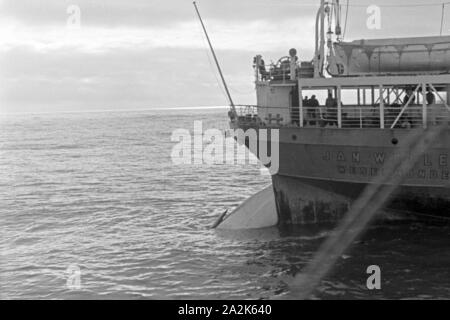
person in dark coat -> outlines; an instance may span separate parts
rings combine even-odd
[[[318,116],[319,112],[319,108],[320,104],[315,95],[313,95],[307,104],[308,115],[308,119],[309,125],[315,126],[317,124],[317,120],[320,118]]]

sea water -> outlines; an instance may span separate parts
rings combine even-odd
[[[175,129],[192,130],[194,121],[202,121],[205,128],[228,129],[226,110],[179,110],[1,115],[0,127],[0,299],[75,299],[267,299],[291,297],[290,286],[294,278],[310,260],[322,242],[332,231],[326,226],[311,226],[242,231],[218,231],[209,228],[224,210],[232,210],[248,197],[270,184],[270,176],[263,174],[259,165],[174,165],[170,154],[176,143],[170,140]],[[378,222],[369,228],[363,238],[356,242],[340,260],[315,293],[317,299],[450,298],[450,227],[405,219],[386,222]],[[381,290],[368,290],[368,267],[379,266],[381,274]]]

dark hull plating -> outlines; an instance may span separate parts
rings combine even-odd
[[[279,172],[272,178],[277,207],[281,222],[287,224],[299,224],[336,221],[344,215],[352,203],[373,180],[384,175],[384,166],[395,157],[409,156],[405,141],[411,132],[407,130],[358,130],[348,129],[344,130],[305,128],[281,128],[279,132],[280,137],[279,150]],[[392,197],[388,207],[401,212],[421,213],[426,215],[450,217],[450,129],[439,141],[435,141],[419,160],[413,170],[395,173],[405,177],[404,181]]]
[[[340,219],[348,210],[353,202],[363,191],[367,186],[367,184],[363,184],[312,179],[295,178],[277,175],[272,178],[277,208],[280,218],[281,224],[301,224],[334,222]],[[447,194],[442,190],[433,188],[413,187],[400,187],[392,197],[389,203],[386,207],[399,213],[408,214],[420,214],[421,217],[443,217],[450,218],[450,200]]]

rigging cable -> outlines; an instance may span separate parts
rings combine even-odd
[[[450,3],[449,1],[445,2],[441,2],[427,3],[429,4],[424,3],[402,4],[378,4],[377,7],[396,8],[420,7],[442,6],[442,4],[449,5]],[[317,7],[317,3],[295,3],[291,2],[279,3],[262,3],[265,1],[261,1],[261,2],[253,6],[264,6],[268,7],[273,6],[286,6],[307,7]],[[366,8],[372,4],[367,3],[365,4],[353,4],[349,7],[355,7]]]
[[[391,4],[381,5],[377,5],[378,7],[395,8],[402,8],[421,7],[426,7],[439,6],[446,5],[450,4],[450,2],[443,2],[445,3],[440,2],[438,3],[434,3],[424,4],[426,3],[418,4],[420,3],[404,5],[398,4]],[[368,4],[353,4],[349,6],[352,7],[357,7],[364,8],[368,6]]]
[[[210,58],[211,51],[207,49],[209,48],[208,44],[203,36],[204,30],[203,32],[201,21],[198,25],[200,37],[202,39],[203,47],[206,56],[212,73],[213,74],[216,81],[219,89],[221,93],[222,93],[226,100],[228,100],[228,96],[224,89],[222,85],[221,80],[220,81],[217,74],[217,70],[215,67],[211,57]]]
[[[343,37],[342,37],[344,41],[345,37],[347,28],[348,15],[349,11],[349,4],[350,0],[347,0],[346,7],[346,13],[344,25]]]
[[[196,2],[194,0],[193,5],[194,7],[201,24],[203,30],[207,41],[211,51],[211,53],[214,59],[217,69],[219,73],[225,90],[231,107],[234,113],[236,113],[235,108],[235,106],[230,93],[226,82],[223,74],[218,60],[211,42],[204,24],[197,6]]]

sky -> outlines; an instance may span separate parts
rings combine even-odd
[[[228,104],[191,1],[185,0],[0,0],[0,113],[109,110],[127,110],[176,107],[220,106]],[[197,0],[198,4],[224,72],[235,104],[255,104],[252,61],[255,54],[262,54],[267,63],[286,55],[291,47],[297,48],[300,59],[311,60],[313,56],[314,36],[314,21],[320,0]],[[349,0],[349,6],[345,40],[394,37],[439,35],[443,0]],[[367,29],[367,8],[370,4],[381,7],[381,28],[374,30]],[[444,34],[450,35],[450,3],[444,14]],[[344,9],[347,0],[342,0]]]

